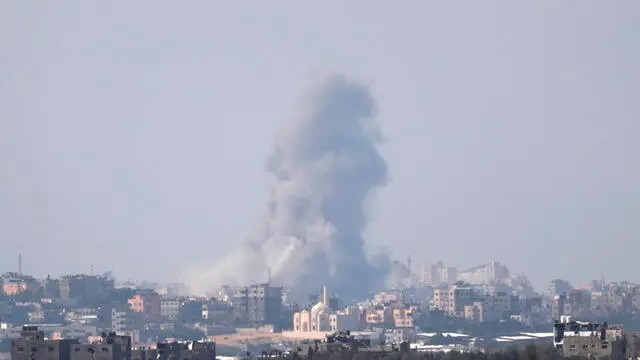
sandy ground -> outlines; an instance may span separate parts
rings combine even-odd
[[[236,346],[248,343],[251,344],[255,344],[278,343],[284,340],[282,334],[278,333],[263,333],[256,332],[254,333],[243,333],[225,334],[217,335],[210,338],[218,344],[225,345]]]

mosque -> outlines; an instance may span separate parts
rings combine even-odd
[[[293,320],[293,326],[294,332],[332,332],[346,330],[357,331],[362,327],[361,312],[359,308],[347,308],[343,310],[334,311],[330,308],[329,303],[328,289],[326,285],[323,288],[323,293],[322,300],[313,306],[310,311],[306,310],[294,313]]]

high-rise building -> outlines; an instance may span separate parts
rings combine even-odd
[[[439,261],[434,264],[429,264],[423,265],[421,273],[421,284],[425,286],[429,286],[452,285],[458,280],[458,270],[454,267],[445,267],[442,261]]]
[[[81,275],[69,275],[61,277],[59,281],[60,299],[66,301],[73,301],[84,306],[95,306],[108,299],[114,287],[114,280],[106,277],[79,274]]]
[[[239,322],[256,326],[268,324],[276,324],[281,320],[282,312],[282,287],[276,287],[266,283],[264,284],[257,284],[246,287],[237,288],[234,292],[233,303],[233,308],[236,313],[236,317]]]

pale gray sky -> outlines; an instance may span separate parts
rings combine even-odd
[[[640,3],[636,1],[441,1],[310,1],[265,1],[113,1],[1,1],[0,10],[0,271],[15,270],[19,251],[24,255],[24,271],[40,275],[112,269],[121,278],[178,279],[188,262],[214,262],[259,224],[271,180],[263,168],[278,124],[293,113],[302,90],[313,72],[331,70],[371,84],[379,109],[379,121],[387,141],[383,149],[393,180],[377,197],[367,238],[372,244],[390,246],[394,255],[403,260],[411,253],[415,264],[439,259],[461,268],[496,259],[540,283],[551,277],[563,277],[576,282],[599,277],[640,281],[634,270],[640,246],[640,123]]]

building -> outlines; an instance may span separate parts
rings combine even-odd
[[[512,305],[511,306],[512,297],[505,293],[497,293],[497,294],[486,296],[480,300],[475,301],[471,304],[464,307],[464,317],[467,319],[482,322],[494,322],[510,318]]]
[[[486,284],[506,281],[510,276],[509,269],[505,266],[496,261],[493,261],[489,263],[477,266],[459,273],[457,279],[459,281],[463,281],[470,284]]]
[[[19,338],[12,340],[11,349],[12,360],[216,360],[216,347],[214,342],[197,342],[193,341],[187,342],[159,343],[151,349],[144,349],[132,351],[131,340],[130,336],[119,336],[114,333],[104,334],[97,338],[92,338],[90,342],[82,344],[74,339],[45,340],[45,334],[36,327],[24,327]]]
[[[343,310],[339,310],[329,315],[329,326],[331,331],[347,331],[345,330],[354,331],[361,330],[362,325],[360,309],[353,307],[348,307]]]
[[[331,331],[330,317],[331,310],[329,306],[328,289],[325,285],[323,288],[323,295],[322,300],[313,306],[310,311],[306,310],[294,313],[293,320],[293,329],[297,332],[308,332]]]
[[[427,264],[423,265],[421,273],[421,284],[427,286],[437,286],[441,284],[441,270],[443,266],[441,261],[435,264]]]
[[[208,299],[200,298],[191,298],[193,299],[188,299],[183,302],[179,310],[179,314],[180,320],[184,323],[194,324],[202,322],[204,319],[204,312],[207,307]],[[246,308],[242,309],[245,316],[246,314]],[[247,301],[242,304],[248,305]]]
[[[397,329],[393,329],[384,333],[385,339],[385,344],[392,344],[397,345],[403,343],[408,343],[415,342],[416,338],[416,332],[414,329],[406,328],[401,328]]]
[[[574,288],[568,281],[560,279],[554,279],[549,282],[547,290],[549,297],[553,298],[558,295],[563,295],[568,293]]]
[[[70,360],[126,360],[131,359],[131,338],[128,336],[120,336],[113,333],[104,334],[96,341],[86,344],[79,344],[77,343],[71,344],[70,355]]]
[[[391,327],[394,325],[393,316],[393,308],[386,306],[379,306],[377,307],[369,308],[365,310],[365,321],[367,325],[374,327]]]
[[[149,290],[145,290],[136,293],[133,297],[128,300],[128,304],[130,309],[135,312],[144,314],[145,318],[148,320],[158,320],[161,316],[161,296],[154,291]]]
[[[434,289],[433,302],[435,308],[442,311],[446,313],[451,313],[453,299],[452,298],[452,294],[449,288],[441,288],[439,289]]]
[[[374,297],[374,301],[376,305],[387,305],[393,303],[394,303],[400,300],[400,295],[399,291],[388,291],[384,292],[380,292],[376,293]]]
[[[179,299],[162,299],[160,303],[160,313],[163,318],[170,320],[176,320],[179,316],[182,305],[182,301]]]
[[[216,360],[216,346],[214,342],[206,342],[188,341],[186,342],[158,343],[154,348],[145,348],[132,351],[130,360],[168,360],[172,359],[187,360]]]
[[[45,336],[44,332],[39,330],[36,326],[25,326],[20,333],[20,337],[12,340],[11,347],[11,356],[12,360],[66,360],[70,359],[72,345],[78,344],[78,340],[73,339],[53,340],[45,340]]]
[[[439,286],[444,284],[451,285],[458,281],[458,270],[454,267],[445,267],[441,261],[439,261],[435,264],[427,264],[423,266],[420,276],[420,281],[422,285],[427,286],[433,286],[431,287]]]
[[[67,275],[60,278],[58,283],[59,287],[60,300],[74,302],[84,306],[99,306],[104,300],[109,298],[114,288],[114,280],[106,277],[80,274],[78,275]]]
[[[413,306],[406,308],[397,308],[392,310],[393,322],[395,328],[415,328],[414,314],[418,311],[417,307]]]
[[[554,324],[554,332],[553,343],[556,350],[562,353],[564,357],[579,358],[603,358],[611,355],[612,351],[611,342],[607,330],[607,324],[574,321],[570,316],[562,316],[561,319]]]
[[[2,285],[2,292],[4,295],[13,296],[17,295],[26,291],[36,291],[40,288],[40,284],[31,276],[13,272],[9,272],[4,274],[0,277]]]
[[[243,324],[254,326],[271,325],[276,325],[281,320],[282,312],[282,287],[277,287],[267,283],[252,285],[248,287],[235,288],[233,299],[233,307],[237,321]]]
[[[127,313],[126,311],[119,311],[116,309],[112,309],[111,316],[111,330],[117,334],[121,334],[129,329],[129,325]]]

